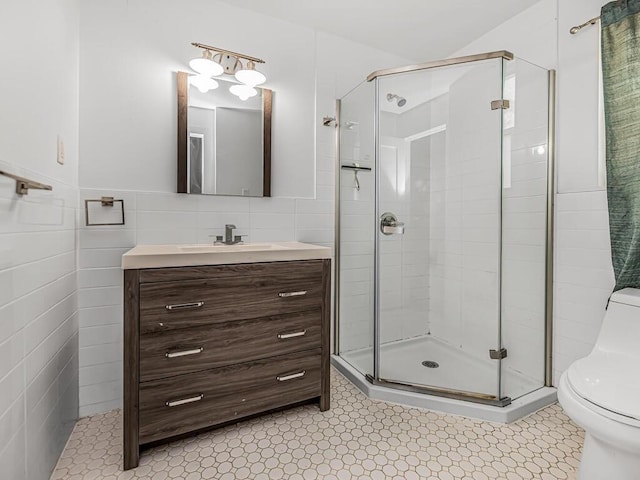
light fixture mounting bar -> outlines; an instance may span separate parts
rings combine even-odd
[[[251,61],[255,63],[265,63],[264,60],[235,52],[204,44],[196,42],[190,43],[195,47],[216,52],[218,53],[225,54],[238,58]]]

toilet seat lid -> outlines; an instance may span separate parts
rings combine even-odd
[[[574,391],[584,399],[614,413],[634,419],[640,420],[640,367],[637,363],[637,359],[616,353],[594,350],[590,355],[575,362],[570,366],[567,372],[567,378]]]

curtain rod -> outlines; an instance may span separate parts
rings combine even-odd
[[[584,23],[577,26],[573,26],[569,31],[572,35],[576,34],[582,29],[588,26],[590,26],[596,24],[600,19],[600,15],[589,20]]]

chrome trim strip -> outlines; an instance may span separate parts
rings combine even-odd
[[[340,325],[339,321],[340,301],[340,204],[341,192],[340,178],[341,174],[340,141],[340,128],[341,100],[337,99],[335,103],[335,126],[336,130],[335,149],[335,173],[334,194],[335,198],[334,227],[334,348],[333,354],[340,355]]]
[[[383,379],[376,380],[370,375],[366,375],[365,379],[374,385],[396,389],[415,393],[419,393],[465,401],[494,406],[503,407],[510,405],[513,400],[509,397],[498,398],[493,396],[441,388],[405,383]]]
[[[198,308],[202,307],[205,303],[204,301],[198,301],[200,302],[196,302],[180,304],[166,305],[165,308],[170,311],[175,310],[181,309]]]
[[[502,350],[504,346],[502,342],[502,321],[503,317],[502,313],[503,305],[503,265],[504,225],[503,219],[504,203],[504,141],[505,137],[504,126],[504,117],[506,113],[506,109],[500,109],[499,128],[499,147],[500,151],[499,160],[499,184],[500,200],[498,220],[498,242],[497,297],[497,336],[496,340],[498,346],[497,350]],[[502,394],[502,357],[497,360],[496,372],[497,376],[496,393],[498,399]],[[500,99],[504,98],[504,89],[506,78],[506,68],[504,58],[500,62]],[[491,107],[493,112],[493,101]]]
[[[277,338],[280,339],[286,339],[298,337],[306,335],[306,330],[302,330],[297,332],[285,334],[280,334],[282,333],[277,334]]]
[[[282,382],[294,379],[303,377],[306,373],[306,372],[307,371],[303,370],[302,371],[297,373],[283,376],[278,376],[276,377],[277,381]]]
[[[196,348],[188,350],[172,352],[166,352],[165,356],[167,357],[165,358],[176,358],[186,356],[194,355],[202,353],[205,349],[202,347],[196,347]]]
[[[169,401],[165,402],[165,405],[169,407],[173,407],[187,404],[196,402],[201,400],[204,398],[204,394],[200,394],[193,397],[188,398],[174,401]]]
[[[286,298],[299,296],[303,296],[307,294],[307,291],[295,291],[293,292],[281,292],[277,295],[281,298]]]
[[[545,274],[546,290],[545,335],[545,386],[552,386],[553,382],[553,294],[554,284],[553,280],[554,264],[554,232],[555,184],[555,143],[556,120],[555,116],[556,100],[556,70],[550,70],[548,74],[549,81],[548,114],[548,143],[547,148],[548,152],[547,183],[547,219],[546,252],[546,270]]]
[[[379,77],[383,76],[409,72],[440,67],[472,62],[496,58],[502,58],[506,60],[513,60],[514,56],[511,52],[504,50],[497,51],[479,54],[434,61],[414,65],[380,70],[375,71],[368,75],[366,80],[371,81]]]
[[[374,94],[374,174],[375,193],[374,194],[375,201],[373,221],[374,225],[374,287],[373,291],[374,295],[374,326],[373,351],[374,355],[373,362],[373,377],[377,379],[380,377],[381,338],[380,297],[381,292],[380,285],[380,240],[378,230],[378,224],[380,216],[380,136],[379,127],[380,123],[379,80],[376,79]]]

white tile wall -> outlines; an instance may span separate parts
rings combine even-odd
[[[14,193],[15,183],[3,177],[0,181],[0,331],[0,458],[0,475],[15,480],[48,478],[73,427],[78,414],[78,331],[75,223],[77,208],[77,189],[53,179],[41,177],[37,172],[20,170],[21,174],[53,185],[53,192],[30,191],[27,196],[19,197]],[[15,171],[17,167],[0,163],[0,168]]]
[[[15,192],[15,181],[0,175],[0,478],[10,480],[48,480],[78,416],[78,328],[76,262],[76,224],[78,181],[78,77],[79,9],[77,0],[55,0],[50,2],[3,2],[0,8],[0,54],[6,66],[0,76],[0,90],[7,93],[0,97],[0,170],[23,176],[53,186],[53,191],[29,190],[28,195],[18,196]],[[62,166],[56,160],[57,138],[64,142],[65,162]],[[37,45],[41,53],[37,65],[27,53]]]
[[[613,269],[611,263],[606,191],[557,194],[556,213],[555,280],[554,315],[554,380],[557,384],[560,374],[574,361],[590,353],[599,332],[608,299],[613,289],[614,284]]]

